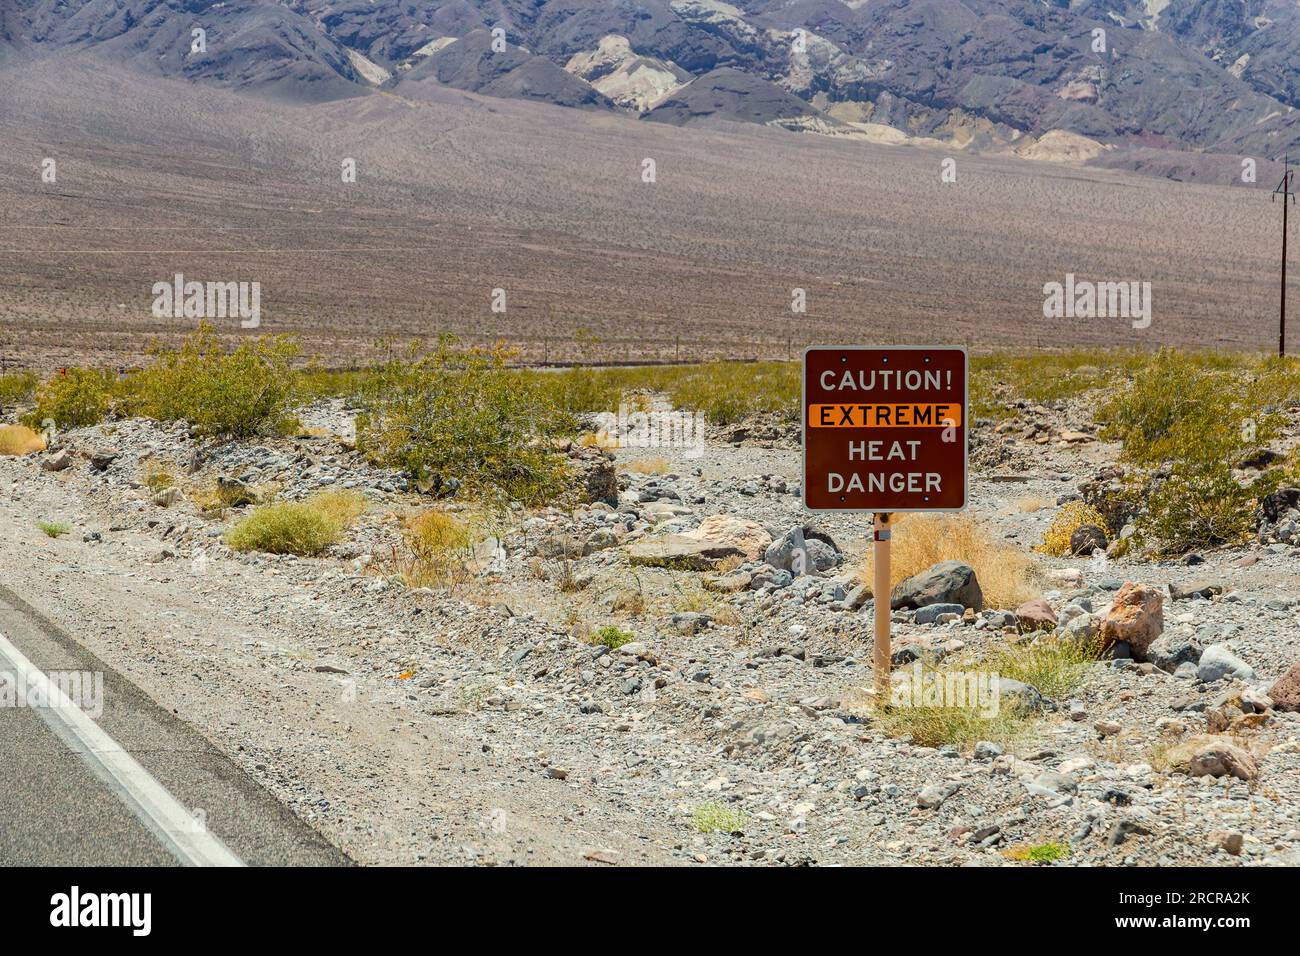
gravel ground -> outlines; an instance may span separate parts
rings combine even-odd
[[[515,514],[480,550],[475,575],[450,590],[409,589],[387,572],[400,516],[423,503],[400,476],[368,467],[350,447],[351,419],[339,403],[322,402],[302,414],[314,437],[214,445],[189,438],[185,429],[132,420],[65,433],[48,453],[0,460],[0,560],[4,581],[213,741],[310,824],[362,863],[629,864],[898,864],[1018,866],[1007,850],[1050,843],[1070,845],[1062,865],[1250,865],[1300,863],[1300,715],[1251,706],[1300,656],[1300,555],[1287,543],[1205,553],[1201,564],[1035,556],[1053,612],[1076,602],[1103,618],[1121,583],[1132,580],[1165,591],[1164,634],[1200,645],[1225,644],[1254,674],[1213,683],[1126,659],[1097,661],[1069,700],[1051,701],[1031,736],[1001,748],[926,748],[884,733],[861,704],[871,683],[871,606],[854,593],[869,518],[803,513],[798,492],[800,454],[787,435],[717,435],[697,459],[664,449],[619,451],[620,484],[619,502]],[[971,512],[1026,553],[1049,524],[1057,503],[1117,456],[1115,447],[1087,438],[1088,422],[1072,411],[1059,432],[1031,424],[1049,417],[1029,408],[1017,430],[977,427],[972,446]],[[235,554],[221,540],[237,513],[206,518],[189,498],[156,498],[143,479],[161,461],[188,490],[234,475],[293,499],[331,487],[362,490],[372,505],[346,540],[316,559]],[[776,537],[803,525],[834,542],[825,570],[786,580],[756,559],[723,574],[631,564],[633,555],[716,514],[754,521]],[[1251,780],[1152,769],[1163,750],[1206,731],[1226,711],[1232,739],[1258,763]],[[897,611],[893,646],[984,652],[1021,638],[980,618],[921,625]],[[700,807],[740,811],[734,831],[701,832]],[[1210,582],[1223,591],[1212,598],[1169,599],[1168,586]],[[592,631],[612,622],[634,639],[614,650],[591,642]],[[705,589],[706,579],[755,579],[734,594]],[[51,539],[39,521],[63,521],[72,531]],[[42,468],[65,448],[68,468]]]

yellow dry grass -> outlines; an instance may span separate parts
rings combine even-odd
[[[44,450],[47,444],[41,435],[28,427],[20,425],[6,425],[0,427],[0,455],[15,456],[21,456]]]
[[[891,586],[942,561],[959,560],[975,569],[987,608],[1014,608],[1038,595],[1035,583],[1038,575],[1031,557],[1014,548],[996,541],[985,526],[964,515],[935,514],[909,514],[894,522],[891,549]],[[873,580],[873,562],[869,553],[859,578],[870,588]]]

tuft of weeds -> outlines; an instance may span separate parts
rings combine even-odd
[[[71,531],[71,526],[63,522],[41,521],[37,523],[37,527],[50,538],[57,538]]]
[[[1043,553],[1055,556],[1065,556],[1071,554],[1071,537],[1078,528],[1085,525],[1095,525],[1100,527],[1106,532],[1108,540],[1113,531],[1108,527],[1103,515],[1093,507],[1081,501],[1072,501],[1066,503],[1058,512],[1045,532],[1042,543],[1035,549]]]
[[[650,474],[659,475],[666,474],[670,469],[670,462],[664,457],[653,457],[634,460],[622,466],[624,471],[640,474]]]
[[[1019,862],[1044,863],[1051,863],[1068,858],[1071,851],[1068,844],[1056,842],[1048,842],[1040,844],[1016,846],[1008,849],[1004,854],[1009,859]]]
[[[1085,643],[1062,637],[1048,636],[1029,642],[1004,647],[986,658],[982,666],[1002,677],[1020,681],[1034,687],[1047,698],[1059,698],[1074,692],[1082,685],[1092,665],[1102,658],[1102,644],[1099,637]]]
[[[46,446],[46,442],[41,434],[28,427],[21,425],[6,425],[0,427],[0,455],[7,456],[21,456],[44,450]]]
[[[975,571],[988,607],[1013,608],[1037,595],[1033,583],[1036,575],[1032,560],[1019,550],[994,541],[988,529],[972,518],[959,514],[907,514],[894,523],[891,551],[891,586],[942,561],[959,560],[971,566]],[[872,558],[869,554],[858,578],[870,588],[873,581]]]
[[[645,614],[648,605],[643,592],[638,585],[637,589],[626,588],[619,591],[613,596],[610,606],[612,611],[636,617]]]
[[[742,831],[748,822],[748,815],[741,810],[716,801],[709,801],[697,806],[692,815],[692,828],[700,833],[707,834],[720,832],[733,833]]]
[[[151,460],[147,465],[142,476],[142,484],[152,492],[158,492],[177,485],[177,477],[170,468],[161,462]]]
[[[361,497],[332,493],[313,497],[302,502],[285,502],[261,505],[234,526],[227,534],[227,542],[232,549],[239,551],[259,551],[276,554],[315,555],[337,542],[348,525],[360,512],[356,501],[345,499]]]
[[[622,630],[615,625],[606,625],[596,630],[591,638],[593,644],[601,644],[612,650],[616,650],[626,644],[631,642],[636,638],[633,633]]]

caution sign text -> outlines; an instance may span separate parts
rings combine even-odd
[[[857,510],[878,512],[959,510],[965,506],[967,453],[967,359],[961,348],[870,348],[814,347],[805,352],[803,393],[804,475],[804,505],[813,510]]]

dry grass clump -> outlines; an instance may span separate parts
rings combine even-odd
[[[259,551],[276,554],[315,555],[337,542],[347,528],[365,508],[364,498],[360,494],[345,492],[332,492],[314,496],[302,502],[287,502],[262,505],[235,525],[227,535],[227,542],[232,549],[239,551]]]
[[[891,586],[942,561],[959,560],[974,569],[988,607],[1013,608],[1037,595],[1034,580],[1037,575],[1031,558],[1013,547],[995,541],[985,526],[966,516],[958,514],[908,514],[894,522],[891,546]],[[869,554],[859,578],[870,588],[873,581],[872,558]]]
[[[1068,695],[1080,687],[1092,665],[1102,657],[1102,645],[1099,637],[1087,642],[1055,637],[1043,637],[1031,642],[1009,646],[996,652],[983,662],[982,667],[1002,677],[1020,681],[1036,688],[1043,696],[1054,699]]]
[[[1071,537],[1078,528],[1085,525],[1096,525],[1104,530],[1109,538],[1112,532],[1108,527],[1104,518],[1097,510],[1081,501],[1072,501],[1063,506],[1053,519],[1044,536],[1043,541],[1037,548],[1040,552],[1055,556],[1065,556],[1071,554]]]
[[[438,509],[431,509],[422,512],[406,521],[403,529],[401,550],[395,554],[395,563],[402,579],[411,587],[448,587],[464,581],[469,575],[467,564],[473,545],[472,527],[454,515]]]
[[[23,425],[6,425],[0,427],[0,455],[11,456],[21,456],[44,450],[47,444],[41,434]]]
[[[652,474],[659,475],[666,474],[670,469],[670,462],[665,457],[652,457],[631,461],[622,466],[624,471],[640,474]]]
[[[1015,510],[1020,513],[1031,513],[1043,510],[1052,506],[1054,502],[1050,499],[1039,496],[1026,496],[1019,499],[1015,504]]]

